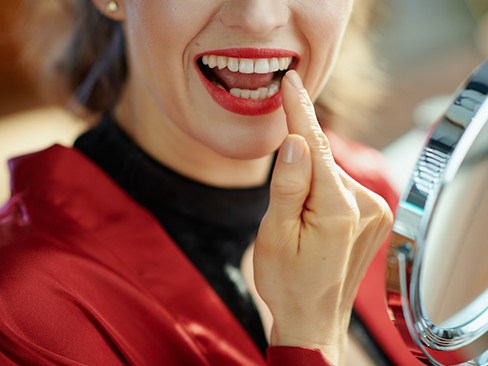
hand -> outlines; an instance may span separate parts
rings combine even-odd
[[[317,121],[313,105],[296,72],[291,70],[282,80],[282,97],[290,134],[281,147],[272,177],[270,205],[261,223],[254,247],[254,278],[258,293],[270,309],[274,320],[271,335],[271,344],[320,348],[331,362],[339,363],[346,344],[348,326],[354,299],[360,283],[372,259],[391,228],[392,214],[385,201],[379,196],[357,183],[335,164],[327,139]]]

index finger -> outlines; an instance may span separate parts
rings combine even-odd
[[[289,133],[294,134],[299,134],[305,138],[310,149],[312,160],[312,179],[311,196],[319,196],[319,202],[324,202],[320,199],[329,199],[333,196],[338,194],[337,189],[330,189],[334,187],[343,190],[344,187],[340,178],[330,147],[329,142],[322,129],[316,117],[314,106],[303,85],[299,76],[295,71],[292,70],[287,72],[282,81],[282,95],[283,105],[287,119]]]

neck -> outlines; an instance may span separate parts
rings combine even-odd
[[[144,91],[140,91],[133,87],[127,88],[115,110],[115,118],[125,132],[147,153],[162,164],[187,177],[205,184],[218,187],[229,188],[255,187],[264,184],[268,179],[273,157],[272,154],[257,159],[243,160],[232,159],[218,154],[182,131],[163,114],[148,95],[143,97]]]

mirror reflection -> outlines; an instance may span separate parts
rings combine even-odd
[[[486,243],[486,229],[488,214],[488,138],[488,127],[485,126],[469,150],[455,177],[446,185],[441,193],[441,198],[435,208],[433,218],[428,229],[428,234],[425,240],[424,267],[429,269],[421,273],[421,299],[427,315],[433,323],[445,327],[455,327],[460,326],[478,316],[488,303],[488,267],[485,262],[488,257],[488,247]],[[448,117],[454,117],[455,113],[448,113]]]

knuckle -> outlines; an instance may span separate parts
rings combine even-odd
[[[314,118],[316,118],[315,115],[314,106],[312,101],[308,93],[305,89],[301,89],[298,93],[299,93],[299,102],[304,108],[307,113],[310,111],[314,112],[313,113]]]
[[[343,192],[341,196],[334,198],[333,208],[331,205],[329,212],[325,214],[320,210],[307,209],[304,213],[304,221],[306,221],[308,226],[315,228],[326,227],[331,231],[338,234],[341,233],[353,234],[361,230],[361,222],[362,218],[360,209],[353,196],[350,192]]]
[[[393,214],[389,206],[384,198],[374,192],[368,191],[366,197],[365,201],[365,205],[367,205],[366,211],[368,212],[369,221],[376,226],[386,228],[390,228],[393,224]]]
[[[393,225],[394,219],[393,213],[387,204],[385,202],[384,210],[382,211],[382,215],[380,219],[380,222],[382,226],[389,230],[390,229],[391,229]]]
[[[303,221],[306,222],[307,226],[311,227],[315,229],[320,228],[323,224],[325,220],[325,218],[314,210],[309,209],[305,209],[302,214]]]
[[[306,137],[306,139],[309,143],[312,150],[318,150],[324,152],[329,152],[330,150],[329,142],[327,138],[320,127],[320,126],[316,125],[318,126],[312,126]]]

